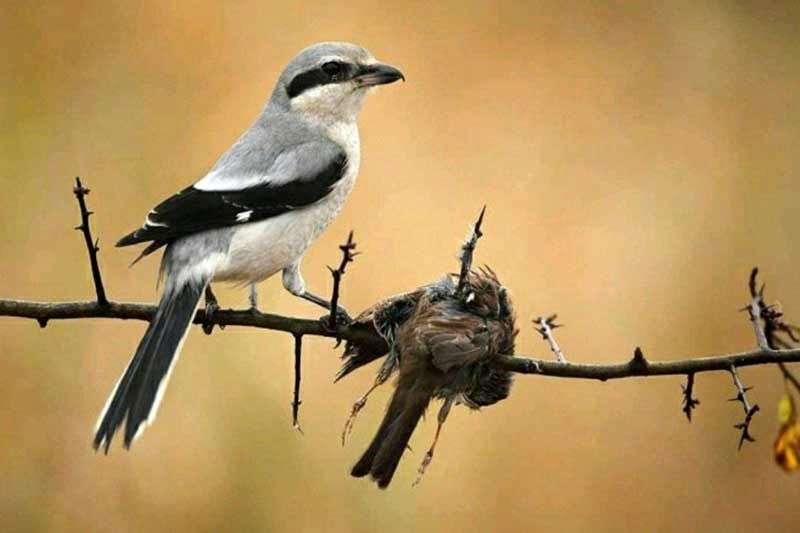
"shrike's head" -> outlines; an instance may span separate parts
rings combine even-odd
[[[289,64],[281,75],[270,102],[325,122],[346,121],[354,120],[362,105],[364,98],[371,88],[404,79],[403,74],[395,67],[378,62],[369,52],[359,46],[350,43],[328,42],[314,45],[300,52]]]

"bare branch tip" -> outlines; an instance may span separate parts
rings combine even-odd
[[[694,373],[689,373],[687,376],[687,381],[686,385],[681,385],[683,396],[683,405],[682,410],[686,416],[688,421],[691,422],[692,411],[700,404],[700,399],[693,397],[694,377]]]
[[[302,402],[300,398],[301,373],[302,353],[302,334],[294,334],[295,345],[294,348],[294,379],[293,396],[291,404],[292,408],[292,421],[293,427],[302,433],[299,423],[299,409]]]
[[[91,269],[98,303],[103,306],[108,306],[108,301],[105,292],[97,256],[99,240],[93,240],[89,223],[89,217],[94,213],[87,208],[85,197],[90,191],[89,189],[84,187],[79,177],[76,177],[76,184],[73,190],[79,205],[81,220],[81,224],[75,228],[83,233],[84,239],[89,256]]]

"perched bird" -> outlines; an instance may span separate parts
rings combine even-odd
[[[378,62],[368,51],[352,43],[319,43],[300,52],[281,73],[267,106],[255,122],[199,181],[157,205],[147,216],[143,226],[118,241],[118,247],[149,242],[139,259],[165,246],[160,272],[165,287],[157,311],[125,372],[118,382],[99,417],[93,443],[95,450],[104,445],[106,453],[115,432],[125,419],[124,444],[126,449],[154,418],[170,374],[204,290],[213,305],[209,284],[220,280],[251,286],[251,305],[255,306],[253,285],[281,271],[284,287],[291,293],[328,309],[331,303],[307,290],[298,266],[306,250],[339,212],[355,181],[360,164],[360,145],[356,119],[369,89],[405,78],[397,68]]]
[[[378,357],[387,356],[373,388],[384,381],[395,371],[399,371],[397,386],[384,418],[372,442],[352,469],[351,474],[356,477],[371,476],[382,489],[389,485],[403,453],[416,426],[432,399],[438,398],[444,401],[438,415],[438,424],[434,440],[419,469],[420,478],[431,460],[443,425],[453,404],[464,404],[473,409],[493,404],[508,397],[512,380],[510,372],[497,369],[490,364],[497,354],[513,355],[516,333],[514,312],[507,292],[489,268],[468,272],[464,286],[458,287],[451,276],[408,294],[398,296],[368,310],[355,320],[355,327],[366,327],[370,321],[387,341],[384,347],[349,345],[340,377]],[[356,405],[365,401],[366,394]]]

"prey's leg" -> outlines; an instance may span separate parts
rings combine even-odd
[[[203,331],[208,335],[212,333],[214,325],[214,315],[219,309],[218,302],[210,286],[210,284],[206,286],[205,293],[205,320],[202,326]]]
[[[348,435],[352,432],[357,415],[366,403],[368,396],[379,386],[384,382],[376,379],[372,386],[355,402],[352,408],[351,413],[346,422],[342,434],[342,445],[344,446]]]
[[[435,448],[437,443],[444,423],[449,413],[453,403],[453,399],[449,398],[445,400],[438,414],[438,423],[433,442],[426,454],[418,470],[418,476],[412,485],[415,486],[421,481],[426,469],[432,460]]]
[[[389,352],[381,366],[373,384],[355,403],[352,408],[351,414],[346,422],[342,435],[342,444],[344,445],[347,437],[352,431],[355,421],[357,415],[366,403],[368,396],[378,387],[387,381],[390,376],[394,373],[399,363],[399,357],[396,351],[393,347]]]

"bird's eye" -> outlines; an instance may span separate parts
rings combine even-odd
[[[332,78],[336,78],[342,73],[343,67],[342,63],[335,61],[331,61],[324,63],[321,67],[322,71],[326,74]]]

